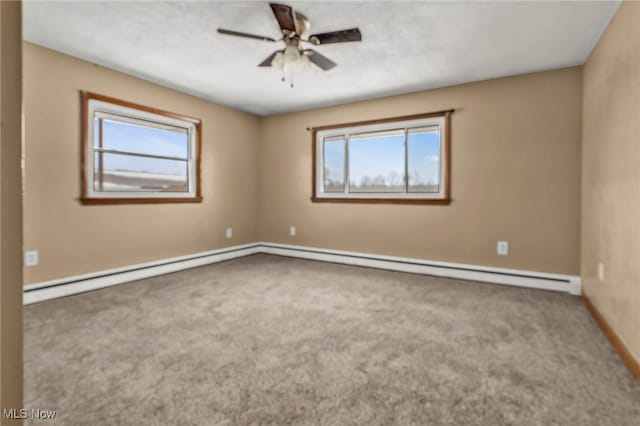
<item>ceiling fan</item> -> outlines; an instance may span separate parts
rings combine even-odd
[[[313,63],[325,71],[334,68],[337,64],[315,50],[301,48],[301,43],[308,43],[315,46],[336,43],[362,41],[360,29],[356,28],[310,35],[305,39],[305,34],[310,28],[309,19],[301,13],[294,11],[292,7],[282,4],[270,3],[270,6],[282,32],[282,38],[278,39],[219,28],[217,33],[272,42],[284,41],[285,45],[284,49],[276,51],[259,64],[260,67],[279,66],[285,69],[291,65],[298,63]]]

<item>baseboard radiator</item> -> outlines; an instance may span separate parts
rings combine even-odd
[[[499,268],[390,256],[264,242],[258,242],[168,259],[98,272],[28,285],[24,287],[23,304],[30,304],[156,276],[260,253],[380,269],[515,286],[546,290],[566,292],[575,295],[581,295],[581,285],[579,276],[545,273],[513,269]]]

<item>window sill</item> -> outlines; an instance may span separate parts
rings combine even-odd
[[[156,204],[163,203],[167,204],[176,203],[201,203],[204,197],[200,197],[170,198],[79,198],[82,205],[98,205],[121,204]]]
[[[452,199],[411,199],[407,198],[403,199],[383,198],[340,198],[318,197],[311,197],[311,201],[314,203],[347,203],[370,204],[399,204],[422,205],[449,205],[452,201]]]

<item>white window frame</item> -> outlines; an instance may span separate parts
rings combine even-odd
[[[200,191],[199,167],[200,161],[200,136],[201,128],[199,120],[99,95],[84,93],[84,100],[83,104],[84,112],[83,171],[83,192],[82,201],[87,204],[120,202],[118,203],[153,202],[200,202],[202,199]],[[94,186],[95,160],[95,130],[94,121],[96,117],[111,119],[117,121],[143,125],[148,123],[148,127],[180,129],[185,131],[188,136],[188,156],[179,160],[187,162],[187,171],[188,191],[175,192],[165,191],[97,191]],[[124,152],[125,155],[174,160],[179,159],[162,155],[144,154],[137,154],[130,152]],[[102,152],[112,152],[106,150]]]
[[[377,201],[400,202],[411,202],[448,201],[450,186],[448,181],[449,145],[449,116],[452,111],[445,111],[441,113],[433,113],[416,116],[387,119],[382,122],[366,122],[344,125],[344,127],[339,125],[314,129],[313,139],[315,184],[312,201],[358,202]],[[403,182],[403,192],[349,192],[350,179],[349,172],[349,160],[348,156],[350,135],[364,133],[383,131],[400,130],[404,131],[405,159]],[[408,159],[408,131],[414,128],[429,127],[431,126],[439,126],[440,141],[439,176],[439,191],[435,193],[428,193],[408,192],[408,179],[407,175]],[[324,139],[344,136],[345,146],[344,169],[344,192],[324,192]]]

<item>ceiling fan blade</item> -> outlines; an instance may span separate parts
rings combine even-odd
[[[282,30],[287,30],[295,33],[296,31],[295,18],[293,9],[289,6],[281,4],[271,3],[270,2],[270,6],[279,25]]]
[[[322,55],[316,51],[311,49],[309,49],[302,52],[308,56],[310,61],[325,71],[328,71],[338,65],[328,58]]]
[[[257,66],[262,67],[267,67],[271,66],[274,59],[278,53],[283,52],[282,50],[279,50],[274,52],[262,62]]]
[[[223,29],[218,29],[217,32],[221,34],[236,36],[255,39],[272,42],[276,42],[277,40],[273,38],[264,36],[262,36],[246,33]]]
[[[314,44],[319,45],[334,43],[349,42],[361,41],[362,37],[359,28],[353,28],[351,29],[343,30],[324,33],[312,35],[309,37],[309,41]]]

